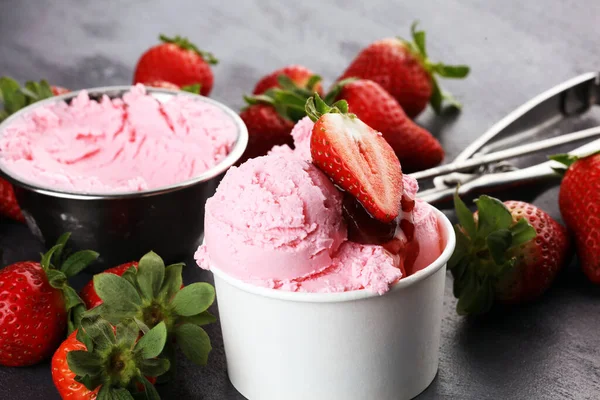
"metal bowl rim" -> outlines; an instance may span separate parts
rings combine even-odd
[[[240,159],[248,145],[248,132],[246,126],[237,113],[223,103],[207,97],[183,91],[150,87],[146,86],[146,91],[150,94],[161,94],[173,96],[180,95],[200,99],[219,108],[232,119],[237,128],[238,137],[232,149],[226,157],[213,167],[193,178],[175,184],[138,192],[84,193],[65,191],[43,187],[23,179],[7,170],[0,156],[0,175],[14,184],[25,189],[48,196],[80,200],[124,199],[154,196],[184,189],[212,179],[223,173]],[[14,121],[36,108],[76,97],[80,92],[85,91],[91,95],[111,94],[111,92],[121,92],[120,95],[132,89],[134,85],[120,85],[81,89],[57,96],[52,97],[32,104],[18,111],[10,116],[0,124],[0,137],[8,126]]]

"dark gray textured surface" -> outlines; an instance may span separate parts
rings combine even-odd
[[[74,88],[129,83],[138,55],[156,41],[157,32],[186,34],[201,47],[214,52],[222,61],[215,69],[215,86],[212,96],[238,109],[242,94],[250,91],[261,74],[289,63],[303,63],[324,76],[328,83],[339,75],[356,52],[374,39],[398,34],[407,35],[411,20],[418,18],[429,33],[429,52],[433,59],[449,62],[468,62],[473,72],[466,82],[443,82],[466,106],[459,118],[434,119],[428,111],[417,120],[440,138],[452,159],[467,143],[512,109],[543,90],[578,74],[600,68],[598,21],[600,17],[600,1],[548,0],[541,2],[462,0],[405,2],[379,0],[367,2],[352,0],[326,2],[307,0],[301,2],[265,1],[110,1],[56,0],[50,1],[0,0],[0,75],[10,75],[20,80],[45,78],[56,84]],[[574,263],[559,278],[555,286],[538,302],[518,309],[498,311],[484,319],[473,321],[456,317],[451,293],[447,289],[439,375],[418,399],[600,399],[600,290],[588,283]],[[208,328],[215,348],[207,368],[182,365],[178,382],[160,389],[165,399],[243,399],[227,381],[220,329],[217,325]],[[0,368],[0,399],[58,399],[50,378],[48,362],[32,368],[18,369]],[[0,224],[0,245],[5,251],[5,263],[36,256],[41,248],[24,227],[5,221]],[[546,190],[501,194],[501,198],[518,197],[531,199],[555,217],[560,217],[556,203],[557,187]],[[186,281],[207,280],[209,276],[190,266],[185,272]]]

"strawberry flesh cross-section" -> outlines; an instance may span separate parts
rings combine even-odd
[[[348,226],[348,238],[356,243],[381,245],[394,256],[407,260],[399,264],[404,276],[411,263],[407,256],[408,251],[418,254],[418,248],[413,247],[414,225],[412,219],[412,212],[415,204],[414,199],[403,198],[403,177],[400,163],[393,150],[380,133],[365,124],[353,114],[347,113],[347,103],[343,100],[329,106],[317,94],[308,100],[306,108],[308,114],[315,123],[312,131],[310,144],[312,161],[318,167],[332,180],[343,193],[343,216]]]
[[[347,103],[340,101],[330,107],[317,94],[307,102],[307,112],[315,122],[312,133],[310,146],[313,163],[321,169],[334,183],[357,199],[373,218],[384,223],[389,223],[398,217],[401,210],[401,201],[403,190],[402,173],[400,163],[393,150],[379,132],[374,130],[352,114],[347,114]]]

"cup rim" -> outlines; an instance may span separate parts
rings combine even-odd
[[[446,265],[451,256],[454,251],[456,240],[454,229],[450,221],[445,214],[433,206],[429,205],[434,209],[439,220],[441,221],[445,231],[447,239],[445,248],[439,257],[426,267],[405,278],[401,279],[391,287],[389,291],[383,295],[364,289],[344,292],[326,293],[315,293],[293,292],[262,287],[245,282],[233,277],[218,269],[211,266],[210,270],[217,277],[225,281],[231,285],[241,290],[261,296],[279,300],[295,302],[324,303],[330,303],[352,301],[385,296],[392,292],[403,290],[432,275]]]
[[[240,159],[247,147],[249,138],[247,127],[237,113],[223,103],[207,97],[189,92],[145,86],[146,92],[160,101],[160,97],[188,96],[213,105],[219,108],[232,120],[236,127],[238,135],[237,139],[228,155],[217,164],[196,177],[170,185],[137,192],[83,193],[74,192],[66,190],[54,189],[41,186],[10,172],[0,157],[0,176],[20,187],[42,194],[54,197],[82,200],[117,199],[136,198],[158,195],[183,189],[199,183],[208,181],[223,173]],[[16,112],[0,123],[0,138],[4,131],[17,119],[39,107],[75,98],[80,92],[85,91],[92,96],[115,94],[120,93],[121,95],[131,90],[136,85],[118,85],[80,89],[61,95],[52,97],[32,104]]]

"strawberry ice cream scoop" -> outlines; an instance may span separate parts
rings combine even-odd
[[[217,164],[228,155],[237,139],[237,128],[233,120],[220,107],[191,96],[175,96],[162,103],[147,93],[143,85],[136,85],[120,99],[111,99],[106,96],[99,101],[91,100],[84,90],[69,104],[61,101],[37,108],[6,127],[0,142],[0,155],[5,168],[25,180],[42,187],[89,194],[98,194],[142,191],[176,184],[196,177]]]
[[[294,140],[294,149],[292,149],[287,145],[274,146],[272,150],[268,153],[275,155],[293,155],[304,160],[311,160],[310,145],[310,140],[314,123],[309,117],[305,117],[297,122],[291,132],[291,134]]]
[[[290,280],[318,273],[332,264],[332,258],[346,237],[346,230],[341,213],[341,196],[326,176],[310,163],[296,158],[283,158],[276,155],[251,159],[239,167],[232,167],[221,182],[214,196],[207,201],[205,221],[205,246],[210,256],[210,261],[223,271],[242,280],[271,286],[276,282]]]
[[[217,268],[236,278],[254,285],[295,292],[338,292],[365,289],[384,294],[402,275],[398,259],[387,252],[382,246],[361,244],[348,241],[346,225],[342,217],[342,195],[322,172],[310,163],[295,156],[270,155],[249,160],[238,168],[231,168],[220,184],[215,195],[207,201],[206,207],[204,244],[200,247],[195,257],[201,267],[206,269]]]
[[[383,294],[388,291],[390,286],[401,278],[402,274],[397,262],[382,246],[374,245],[365,245],[349,241],[345,241],[342,245],[336,255],[330,267],[319,274],[283,284],[282,289],[298,292],[328,293],[358,290],[366,288],[379,294]]]
[[[408,251],[409,256],[416,257],[408,273],[414,273],[426,267],[439,257],[443,250],[445,245],[444,241],[440,233],[442,230],[434,208],[427,203],[421,200],[416,200],[414,209],[412,214],[414,226],[414,240],[409,244]]]

